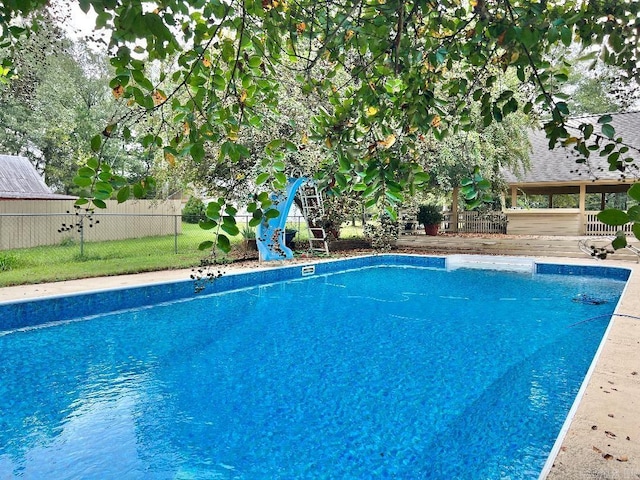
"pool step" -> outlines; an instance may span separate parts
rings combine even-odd
[[[446,266],[447,270],[455,270],[461,268],[465,268],[489,270],[509,271],[529,273],[533,273],[535,266],[534,258],[502,256],[480,255],[452,255],[447,257],[446,262]]]

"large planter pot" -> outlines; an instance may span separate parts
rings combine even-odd
[[[253,239],[249,238],[251,239],[246,239],[246,246],[247,250],[252,251],[257,251],[257,241],[254,237]]]
[[[432,225],[425,225],[425,231],[426,235],[432,236],[436,236],[438,233],[439,226],[438,224],[434,224]]]
[[[297,232],[297,230],[291,229],[287,229],[285,232],[285,245],[290,248],[293,248],[293,240]]]

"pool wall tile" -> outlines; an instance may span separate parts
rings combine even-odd
[[[627,281],[631,273],[630,269],[617,267],[577,265],[549,264],[545,263],[536,263],[536,274],[554,274],[574,276],[591,276],[610,279]]]
[[[202,281],[198,284],[203,287],[202,292],[196,293],[196,282],[189,280],[74,294],[70,295],[21,300],[10,302],[0,302],[0,331],[5,331],[59,321],[139,307],[193,297],[199,295],[217,293],[259,285],[301,278],[303,266],[314,265],[316,276],[360,268],[384,265],[409,266],[439,269],[446,269],[446,257],[438,257],[396,254],[380,254],[331,261],[303,264],[224,275],[212,281]],[[594,276],[627,281],[631,271],[623,268],[596,266],[584,266],[538,263],[536,267],[536,273],[584,276]]]

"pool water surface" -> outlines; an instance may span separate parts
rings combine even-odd
[[[211,478],[420,478],[447,479],[538,478],[597,349],[625,283],[620,280],[581,276],[424,268],[404,266],[376,266],[217,293],[42,326],[8,331],[0,337],[0,478],[164,479]],[[575,301],[588,298],[599,302]]]

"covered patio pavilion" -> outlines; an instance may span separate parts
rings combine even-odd
[[[626,193],[632,184],[638,181],[640,156],[636,149],[640,149],[640,111],[619,114],[613,114],[612,124],[616,131],[615,138],[621,137],[630,150],[620,158],[631,157],[635,162],[625,164],[625,171],[610,171],[606,156],[593,155],[584,163],[576,163],[577,157],[572,148],[557,147],[551,151],[543,131],[532,131],[529,136],[532,148],[529,170],[521,172],[502,171],[509,188],[511,208],[505,209],[507,216],[507,234],[563,235],[567,236],[592,235],[612,235],[618,228],[606,226],[596,219],[598,211],[614,207],[608,201],[612,194]],[[546,197],[546,207],[527,208],[521,200],[533,195]],[[575,195],[577,203],[573,208],[560,208],[554,200],[560,195]],[[576,126],[583,122],[595,124],[594,132],[599,132],[598,115],[573,119],[570,123]]]

